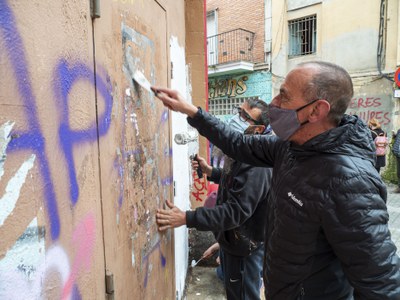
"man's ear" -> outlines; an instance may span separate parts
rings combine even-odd
[[[310,123],[316,122],[322,120],[326,118],[330,110],[330,103],[327,101],[322,99],[320,100],[319,100],[313,108],[312,112],[308,119]]]

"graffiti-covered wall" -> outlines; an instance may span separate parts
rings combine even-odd
[[[373,78],[365,78],[363,83],[361,85],[357,77],[353,78],[354,86],[354,95],[346,113],[358,115],[366,124],[370,119],[374,118],[380,122],[382,129],[390,135],[391,130],[396,128],[394,103],[392,82],[384,78],[379,79]]]
[[[150,92],[140,87],[132,78],[135,71],[141,71],[153,85],[168,86],[172,75],[170,60],[170,37],[174,37],[180,51],[184,51],[185,39],[184,1],[139,0],[125,1],[112,0],[102,1],[98,8],[99,18],[91,19],[91,1],[28,1],[0,0],[0,149],[0,299],[105,299],[108,293],[119,299],[159,299],[175,299],[175,281],[173,231],[160,234],[155,223],[155,211],[173,198],[173,180],[170,114]]]
[[[84,294],[94,298],[97,290],[104,290],[104,257],[102,247],[102,229],[98,153],[97,141],[106,137],[110,130],[111,112],[113,106],[112,87],[107,70],[96,73],[94,69],[90,14],[86,3],[74,3],[73,7],[52,1],[44,5],[34,1],[24,2],[0,0],[0,71],[2,79],[0,85],[0,125],[1,131],[0,146],[1,150],[0,171],[0,228],[1,234],[0,251],[0,299],[58,299],[81,298]],[[97,115],[95,99],[97,93],[99,109]],[[103,280],[96,279],[95,273],[99,275]]]

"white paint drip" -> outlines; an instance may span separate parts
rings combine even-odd
[[[132,250],[131,254],[132,260],[132,267],[135,267],[135,260],[134,247],[134,243],[135,235],[132,235],[131,239],[132,241]]]
[[[11,140],[10,133],[15,123],[10,121],[9,121],[5,123],[0,127],[0,180],[4,173],[4,171],[3,167],[6,157],[6,151],[8,144]]]
[[[139,136],[139,131],[137,119],[137,115],[136,113],[132,113],[130,116],[130,120],[134,125],[136,132],[136,136]]]
[[[24,162],[14,176],[9,181],[6,187],[5,193],[0,200],[0,226],[2,226],[7,218],[12,212],[14,210],[15,206],[20,194],[20,191],[24,183],[25,183],[26,177],[30,169],[33,167],[36,155],[32,154],[30,158]]]

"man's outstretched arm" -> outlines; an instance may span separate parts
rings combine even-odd
[[[192,104],[186,101],[183,97],[178,91],[166,88],[156,87],[152,87],[152,91],[156,92],[156,97],[162,101],[165,106],[174,111],[183,113],[187,115],[192,118],[197,114],[198,108]]]
[[[174,111],[180,112],[189,116],[188,120],[189,124],[197,129],[201,135],[205,136],[207,139],[223,151],[227,155],[237,160],[251,165],[271,167],[275,158],[275,153],[281,153],[280,150],[275,151],[276,146],[280,146],[283,141],[276,145],[276,137],[258,136],[251,135],[246,136],[231,129],[223,122],[201,110],[185,100],[179,92],[167,88],[151,87],[157,93],[157,97],[162,101],[165,106]]]

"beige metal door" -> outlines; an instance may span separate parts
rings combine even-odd
[[[164,235],[159,234],[155,222],[155,215],[157,208],[161,207],[166,199],[171,199],[172,176],[169,114],[152,93],[141,88],[132,79],[134,72],[139,69],[152,84],[164,86],[168,85],[167,52],[167,10],[156,1],[114,1],[102,2],[100,18],[94,21],[94,37],[96,60],[98,71],[107,70],[112,88],[113,103],[110,121],[110,131],[106,139],[100,139],[100,156],[105,256],[106,268],[113,275],[115,299],[174,299],[175,287],[174,278],[173,245],[171,233]]]
[[[100,299],[104,297],[104,256],[98,154],[95,93],[105,96],[99,102],[101,114],[106,114],[111,100],[111,89],[108,89],[107,77],[102,75],[95,79],[91,22],[88,1],[26,1],[0,0],[0,210],[0,299]],[[107,124],[102,129],[100,139],[105,138],[109,128]]]

